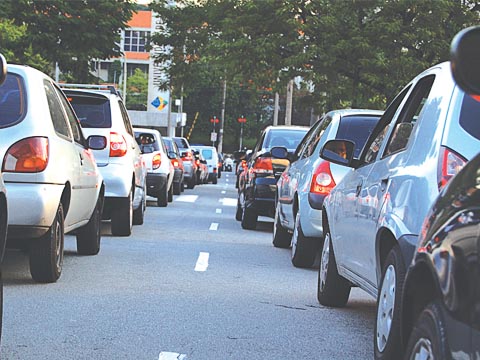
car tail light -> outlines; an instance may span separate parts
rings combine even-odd
[[[440,191],[447,183],[450,179],[460,171],[467,162],[468,161],[452,150],[441,146],[441,152],[439,160],[438,173],[438,186]]]
[[[19,141],[11,146],[6,153],[3,160],[2,169],[3,172],[10,172],[33,173],[44,171],[48,164],[48,153],[49,149],[48,144],[48,139],[44,137],[31,137]]]
[[[110,136],[110,152],[109,156],[112,157],[120,157],[124,156],[127,152],[127,145],[124,137],[120,134],[111,131]]]
[[[172,158],[171,162],[174,167],[177,168],[179,167],[179,162],[177,160],[173,159]]]
[[[157,153],[157,154],[154,155],[152,159],[152,168],[153,170],[158,169],[161,165],[161,155]]]
[[[187,151],[186,154],[186,156],[182,157],[182,160],[187,161],[192,161],[193,159],[192,153],[189,151]]]
[[[253,173],[258,174],[266,175],[273,174],[273,168],[271,158],[264,158],[260,157],[256,159],[252,169]]]
[[[328,195],[331,191],[336,185],[336,184],[331,173],[330,167],[330,163],[327,161],[322,161],[318,166],[316,170],[313,174],[310,188],[310,192],[313,193],[325,195]]]

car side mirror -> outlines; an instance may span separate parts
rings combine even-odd
[[[352,141],[346,140],[331,140],[327,141],[320,151],[320,157],[324,159],[333,163],[345,166],[350,166],[352,161],[355,147],[355,145]]]
[[[107,144],[107,140],[105,136],[96,135],[92,135],[87,138],[87,144],[89,149],[96,150],[102,150],[106,148]]]
[[[170,159],[177,159],[177,154],[173,151],[169,151],[167,155],[169,158]]]
[[[1,53],[0,55],[0,84],[1,84],[5,81],[7,74],[7,63],[5,58]]]
[[[459,87],[466,92],[473,95],[480,95],[480,26],[474,26],[465,29],[459,32],[452,41],[450,49],[451,65],[452,74]]]
[[[181,157],[185,157],[189,154],[185,151],[181,153]]]

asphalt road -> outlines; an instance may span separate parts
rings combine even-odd
[[[319,305],[316,298],[317,269],[295,269],[291,264],[289,250],[273,248],[272,242],[272,219],[262,218],[256,231],[243,230],[234,217],[236,201],[235,179],[232,173],[223,173],[219,183],[197,186],[192,190],[187,189],[164,209],[149,201],[143,226],[135,226],[130,237],[112,237],[108,221],[103,224],[101,251],[97,256],[77,256],[74,236],[66,236],[64,268],[61,278],[55,284],[38,284],[33,282],[29,274],[27,254],[17,251],[8,250],[4,266],[4,312],[2,341],[0,355],[3,360],[77,359],[208,360],[240,359],[372,359],[375,300],[358,289],[353,288],[347,308],[331,309]]]

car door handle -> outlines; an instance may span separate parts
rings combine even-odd
[[[82,166],[84,164],[84,160],[81,153],[80,155],[79,153],[80,163]]]
[[[361,182],[357,185],[356,190],[356,194],[354,195],[358,197],[361,191],[363,182]]]
[[[382,192],[384,192],[386,189],[388,184],[388,180],[390,179],[386,178],[384,179],[382,179],[381,182],[380,187]]]

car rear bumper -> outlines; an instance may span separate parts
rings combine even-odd
[[[249,191],[247,189],[246,206],[255,210],[258,215],[263,216],[274,218],[275,212],[275,196],[277,187],[276,183],[276,179],[273,177],[267,177],[263,178],[259,178],[255,179],[255,184],[250,190],[252,196],[248,196]]]
[[[26,238],[34,238],[43,235],[49,228],[52,224],[64,189],[64,184],[44,184],[22,183],[8,183],[7,181],[6,186],[8,197],[8,238],[15,238],[19,237]]]
[[[167,181],[168,179],[166,174],[158,173],[147,173],[147,178],[146,176],[147,184],[147,195],[155,197],[158,197],[160,190],[164,188],[163,187],[167,185]]]

